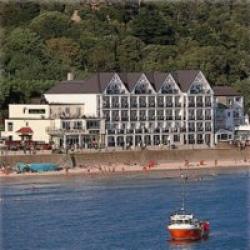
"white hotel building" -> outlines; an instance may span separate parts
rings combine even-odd
[[[77,145],[81,147],[88,148],[96,145],[108,147],[143,146],[148,147],[162,145],[191,148],[206,147],[212,147],[221,140],[232,140],[234,136],[234,127],[244,123],[244,99],[233,89],[225,86],[212,88],[201,71],[197,70],[180,70],[168,73],[155,72],[150,74],[144,73],[97,73],[84,80],[69,79],[58,83],[43,95],[43,104],[35,105],[27,104],[9,105],[9,118],[5,122],[5,130],[2,135],[10,140],[22,140],[27,137],[32,140],[48,143],[52,141],[58,146]]]
[[[144,73],[97,73],[85,80],[81,81],[77,80],[63,81],[57,84],[44,94],[45,99],[49,105],[57,103],[65,103],[84,102],[86,116],[95,117],[105,119],[105,125],[106,129],[105,138],[105,145],[111,147],[130,145],[136,146],[141,145],[149,146],[158,145],[192,145],[196,144],[210,146],[214,146],[214,92],[210,85],[201,71],[191,70],[182,70],[169,73],[159,73],[157,72],[148,74]]]

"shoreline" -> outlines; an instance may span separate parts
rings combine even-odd
[[[222,161],[198,162],[171,162],[147,165],[146,166],[138,165],[113,164],[109,165],[101,164],[85,166],[78,166],[67,171],[65,169],[57,171],[44,172],[40,173],[12,173],[6,174],[0,172],[0,179],[18,178],[23,177],[35,177],[66,176],[82,176],[87,177],[110,176],[133,175],[146,175],[154,173],[161,174],[161,173],[168,177],[172,178],[179,177],[182,172],[188,172],[198,176],[202,175],[213,174],[213,172],[226,172],[236,170],[250,170],[250,161],[238,160],[240,161],[230,161],[220,160]]]

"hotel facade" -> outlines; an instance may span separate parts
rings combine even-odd
[[[217,103],[221,100],[222,89],[213,89],[201,71],[197,70],[181,70],[167,73],[158,72],[150,73],[97,73],[92,75],[85,80],[73,80],[72,77],[58,83],[44,94],[43,101],[46,105],[46,119],[50,120],[50,125],[46,125],[46,139],[66,148],[67,144],[76,144],[87,149],[94,142],[103,147],[125,148],[130,146],[135,147],[154,147],[160,145],[167,148],[184,146],[188,148],[203,147],[213,147],[215,143],[215,135],[218,130],[222,133],[233,133],[233,125],[223,127],[223,122],[215,120],[218,115],[217,108],[222,106]],[[244,114],[243,105],[243,98],[229,87],[230,98],[236,102],[238,111],[237,119]],[[6,121],[5,136],[8,136],[8,129],[11,118]],[[218,119],[228,119],[228,114]],[[20,128],[16,128],[20,132]]]

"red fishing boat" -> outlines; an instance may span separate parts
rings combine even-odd
[[[185,211],[185,192],[184,187],[183,190],[183,198],[182,207],[179,211],[175,213],[170,216],[170,221],[167,227],[167,229],[169,232],[171,239],[171,240],[178,241],[189,241],[200,240],[208,237],[210,229],[210,225],[208,221],[201,221],[196,218],[195,217],[192,213],[189,213]],[[180,176],[184,179],[184,183],[183,187],[185,186],[188,177]]]
[[[196,218],[195,218],[193,214],[187,213],[186,214],[185,210],[180,210],[180,211],[170,216],[170,222],[168,226],[168,230],[170,234],[172,240],[200,240],[204,238],[208,237],[209,233],[210,225],[208,221],[200,221]]]

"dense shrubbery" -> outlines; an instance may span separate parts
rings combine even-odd
[[[246,95],[248,107],[250,102],[250,82],[249,78],[250,62],[250,3],[246,1],[203,1],[182,1],[164,1],[157,3],[145,3],[140,6],[133,4],[114,4],[110,6],[101,5],[99,9],[94,11],[85,4],[61,2],[39,1],[4,1],[0,3],[2,47],[1,55],[2,73],[0,84],[0,101],[1,109],[4,109],[9,102],[21,102],[28,101],[30,97],[39,95],[56,81],[65,78],[67,71],[74,71],[77,77],[83,77],[90,72],[101,71],[168,71],[176,69],[201,69],[212,84],[219,85],[230,84]],[[72,21],[71,17],[75,9],[79,10],[81,21],[77,23]]]

